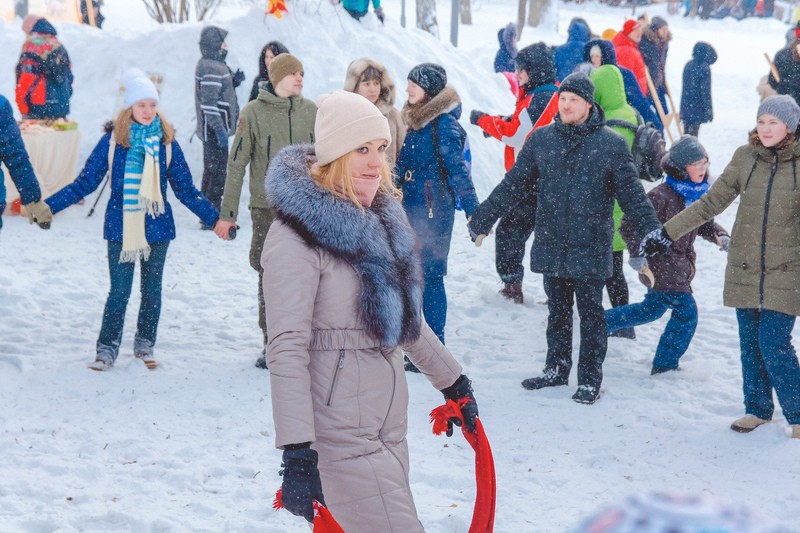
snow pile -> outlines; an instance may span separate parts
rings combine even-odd
[[[99,375],[84,368],[92,358],[108,285],[101,212],[86,220],[89,205],[67,209],[46,233],[18,217],[6,217],[0,239],[0,423],[0,529],[7,531],[302,531],[300,519],[271,510],[271,497],[278,486],[280,453],[273,448],[268,375],[251,366],[261,349],[256,304],[257,275],[248,267],[250,219],[242,218],[239,239],[225,244],[199,228],[194,216],[174,203],[178,237],[171,245],[164,280],[164,300],[157,351],[163,369],[150,373],[129,355],[140,297],[132,294],[120,358],[114,371]],[[775,422],[747,436],[732,433],[726,426],[742,413],[739,353],[734,311],[721,305],[725,255],[709,243],[698,242],[698,276],[693,285],[700,312],[699,330],[677,373],[651,377],[648,371],[665,319],[637,329],[637,341],[610,339],[602,399],[591,408],[570,401],[575,385],[530,393],[518,382],[538,373],[544,362],[546,310],[540,276],[525,274],[526,305],[513,306],[499,297],[492,237],[478,250],[469,241],[459,213],[450,257],[448,343],[474,381],[481,412],[495,455],[498,480],[497,531],[565,531],[598,506],[643,490],[678,490],[709,493],[742,502],[788,522],[800,516],[798,442],[790,440],[780,411]],[[304,62],[308,97],[341,87],[348,62],[364,55],[385,62],[396,81],[402,105],[406,74],[413,65],[427,60],[442,63],[464,102],[464,124],[470,135],[478,194],[483,199],[502,176],[502,146],[467,123],[470,109],[507,115],[515,104],[503,78],[491,72],[497,30],[516,17],[516,1],[489,0],[473,4],[473,27],[461,27],[458,50],[419,31],[399,28],[399,3],[387,4],[388,24],[382,28],[370,14],[361,25],[327,3],[292,2],[290,15],[279,22],[256,9],[214,22],[229,30],[229,64],[249,75],[239,92],[240,103],[247,97],[261,47],[269,40],[281,40]],[[129,3],[107,3],[108,30],[69,25],[56,26],[74,62],[75,86],[71,116],[81,124],[81,162],[98,140],[102,123],[116,114],[120,73],[130,65],[164,75],[162,108],[179,129],[179,138],[199,185],[201,145],[189,140],[194,128],[193,78],[200,25],[155,26]],[[713,43],[721,58],[712,68],[716,122],[701,127],[701,139],[711,155],[712,173],[718,173],[755,121],[757,81],[767,70],[761,53],[781,47],[785,26],[773,20],[701,21],[667,16],[663,5],[650,12],[667,17],[675,37],[670,46],[667,78],[678,102],[682,70],[697,39]],[[432,436],[426,414],[443,400],[422,376],[412,375],[409,438],[412,461],[411,481],[421,520],[428,531],[462,533],[468,526],[475,494],[471,449],[463,439]],[[525,28],[520,47],[535,41],[563,43],[570,17],[583,16],[595,33],[621,25],[628,10],[587,4],[560,6],[544,29]],[[1,93],[13,97],[13,70],[22,37],[18,22],[0,24]],[[640,301],[644,291],[628,269],[632,301]],[[717,220],[730,229],[735,205]],[[444,34],[447,6],[440,2],[439,20]]]

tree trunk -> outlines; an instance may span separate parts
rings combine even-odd
[[[527,6],[527,0],[519,0],[518,5],[517,28],[517,39],[519,40],[522,34],[524,28],[526,16]]]
[[[471,8],[470,0],[461,0],[461,8],[460,12],[461,18],[460,20],[461,24],[472,25]]]
[[[530,4],[528,14],[528,25],[534,27],[538,27],[541,21],[543,13],[550,5],[550,0],[530,0]],[[521,3],[524,0],[520,0]]]
[[[417,27],[425,31],[430,33],[438,38],[439,34],[438,21],[437,21],[435,0],[416,0],[417,20]]]

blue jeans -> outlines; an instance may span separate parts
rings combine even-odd
[[[114,362],[118,354],[122,336],[125,314],[132,287],[135,264],[130,262],[120,263],[119,258],[122,247],[122,242],[108,241],[108,259],[110,279],[110,290],[105,306],[101,328],[97,344],[97,357]],[[138,315],[137,330],[134,342],[134,354],[153,354],[161,308],[162,279],[169,241],[150,243],[151,251],[148,261],[140,261],[141,269],[141,302]]]
[[[688,348],[696,329],[698,313],[695,301],[691,293],[651,290],[647,292],[643,301],[637,304],[631,304],[610,309],[605,312],[608,333],[624,328],[628,328],[652,322],[663,316],[667,309],[672,309],[671,317],[659,341],[652,367],[662,370],[678,368],[678,362]]]
[[[775,389],[785,417],[790,424],[800,424],[800,365],[791,340],[791,334],[796,317],[776,311],[752,309],[737,309],[742,365],[744,401],[746,413],[768,420],[772,418],[774,407],[772,389]]]
[[[443,276],[431,274],[426,274],[424,278],[423,309],[423,314],[426,321],[438,338],[444,344],[445,340],[444,333],[447,310],[447,300],[444,283]]]

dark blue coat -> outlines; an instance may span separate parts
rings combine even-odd
[[[515,71],[515,60],[517,53],[515,42],[516,34],[516,25],[510,24],[505,27],[500,29],[498,33],[499,49],[494,60],[494,71],[498,73],[511,72]]]
[[[167,169],[165,150],[162,145],[160,161],[160,175],[168,179],[161,179],[161,192],[165,202],[165,212],[154,218],[150,216],[145,216],[145,228],[146,238],[149,243],[175,239],[175,228],[171,205],[167,200],[167,183],[168,181],[176,197],[208,226],[214,226],[219,216],[218,210],[194,186],[191,174],[181,149],[177,141],[173,141],[171,163]],[[102,137],[90,155],[84,167],[75,181],[46,200],[54,214],[77,202],[98,188],[106,174],[108,169],[108,152],[111,132]],[[125,161],[128,149],[117,143],[115,149],[110,187],[111,192],[105,214],[104,239],[111,241],[122,241],[123,197],[123,184]]]
[[[453,107],[424,124],[420,129],[409,128],[395,168],[403,193],[403,204],[411,224],[421,241],[423,266],[427,275],[445,275],[456,206],[456,196],[469,218],[479,203],[464,159],[463,144],[465,133],[458,123],[461,112],[461,105],[457,100]],[[437,121],[439,152],[448,176],[442,176],[432,137],[432,122]]]
[[[39,186],[21,137],[20,131],[14,118],[12,109],[8,100],[0,94],[0,163],[4,164],[8,170],[11,178],[20,193],[20,198],[23,205],[41,200],[41,194]],[[0,176],[0,214],[4,210],[6,192],[1,173]],[[2,221],[0,217],[0,227],[2,227]]]
[[[566,76],[573,72],[574,68],[583,61],[583,54],[584,46],[590,38],[590,32],[588,27],[582,22],[573,20],[568,29],[568,37],[566,43],[554,48],[554,56],[557,72],[557,77],[559,82],[563,80]]]
[[[615,49],[611,41],[600,39],[593,39],[584,45],[584,61],[590,62],[590,50],[595,44],[601,49],[601,65],[609,64],[617,66],[622,74],[625,88],[626,98],[629,104],[637,110],[645,122],[650,122],[659,130],[663,130],[663,125],[651,100],[643,94],[634,73],[629,69],[619,66],[617,62],[617,58]]]
[[[713,112],[711,94],[711,80],[710,67],[717,59],[717,54],[711,45],[703,42],[697,42],[694,47],[692,58],[686,65],[683,72],[683,85],[681,97],[680,111],[682,120],[685,124],[698,125],[713,121]]]

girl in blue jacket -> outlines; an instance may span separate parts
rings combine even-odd
[[[421,241],[424,276],[423,312],[426,320],[439,339],[444,343],[447,302],[443,278],[446,274],[455,209],[463,209],[468,219],[479,204],[465,158],[466,134],[458,122],[462,107],[457,93],[447,82],[446,72],[440,65],[424,63],[414,67],[408,75],[408,100],[401,112],[409,128],[395,168],[395,173],[403,192],[403,204],[411,224]]]
[[[136,259],[141,259],[141,301],[134,344],[134,354],[151,370],[157,367],[153,353],[161,307],[161,294],[163,271],[169,242],[175,238],[175,227],[170,204],[166,200],[168,181],[177,198],[206,224],[213,227],[218,219],[218,211],[194,186],[189,169],[175,137],[174,129],[157,110],[158,93],[152,82],[140,72],[125,78],[125,108],[94,149],[77,179],[71,184],[45,200],[55,214],[95,191],[111,166],[111,193],[105,214],[104,237],[108,242],[108,260],[111,286],[105,306],[95,361],[89,367],[94,370],[103,371],[113,366],[119,352],[125,313],[131,290]],[[110,142],[116,143],[111,151]]]

